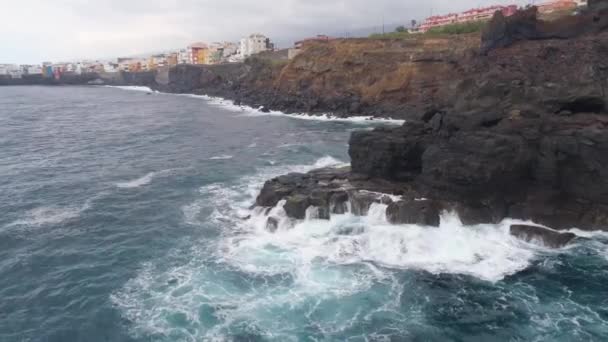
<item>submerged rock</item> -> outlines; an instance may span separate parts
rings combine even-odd
[[[572,233],[561,233],[548,229],[536,226],[522,225],[512,225],[510,228],[511,235],[528,242],[533,242],[537,241],[548,247],[555,248],[560,248],[565,246],[578,237]]]

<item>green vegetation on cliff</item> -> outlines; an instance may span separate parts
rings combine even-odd
[[[459,23],[451,24],[439,27],[433,28],[424,33],[424,35],[450,35],[463,34],[476,33],[480,32],[487,23],[487,21],[474,21],[476,22]],[[407,31],[397,30],[398,31],[387,33],[381,34],[373,34],[369,36],[369,38],[376,39],[398,39],[407,38],[413,35]]]
[[[452,24],[439,27],[433,28],[426,32],[426,34],[466,34],[470,33],[481,32],[482,28],[487,24],[487,21],[472,21],[474,22],[458,23]]]

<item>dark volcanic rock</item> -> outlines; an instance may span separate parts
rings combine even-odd
[[[444,141],[427,148],[422,158],[423,169],[422,174],[425,182],[433,188],[473,195],[490,191],[500,191],[507,187],[511,188],[515,184],[519,187],[524,186],[533,160],[533,153],[522,136],[501,134],[483,130],[479,130],[472,132],[459,132]]]
[[[589,4],[590,12],[575,16],[565,16],[558,20],[551,22],[545,22],[537,19],[538,11],[537,7],[533,6],[527,9],[519,11],[514,15],[506,17],[500,12],[496,12],[492,19],[482,32],[481,47],[481,52],[486,53],[493,49],[505,47],[509,46],[518,41],[531,40],[564,39],[574,38],[585,34],[599,32],[608,29],[608,7],[605,0],[600,0]]]
[[[438,202],[427,200],[412,200],[410,201],[399,201],[390,204],[387,209],[387,218],[390,223],[395,224],[415,224],[438,227],[440,223],[440,215],[441,207]]]
[[[350,201],[353,214],[357,216],[364,216],[368,214],[370,206],[378,201],[378,197],[376,195],[369,193],[365,193],[355,192],[350,195]]]
[[[518,225],[512,225],[510,228],[511,235],[528,242],[538,241],[547,247],[556,248],[564,247],[577,237],[575,234],[569,233],[562,233],[536,226]]]
[[[421,172],[422,164],[422,156],[429,143],[431,136],[427,134],[429,131],[422,122],[412,122],[396,129],[382,128],[372,131],[354,132],[350,137],[349,152],[352,161],[351,165],[353,172],[375,177],[398,180],[410,180]]]
[[[347,192],[337,192],[333,194],[332,195],[330,199],[330,208],[331,214],[344,214],[348,211],[348,207],[349,197]]]
[[[306,211],[310,205],[310,200],[308,196],[298,194],[287,197],[284,207],[286,213],[290,217],[297,219],[304,219],[306,216]]]

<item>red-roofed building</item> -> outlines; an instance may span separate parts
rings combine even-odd
[[[428,18],[420,25],[419,29],[421,32],[425,32],[433,28],[452,24],[476,21],[487,20],[491,19],[495,12],[499,11],[503,13],[503,15],[508,16],[513,15],[517,10],[517,6],[513,5],[505,6],[498,5],[472,9],[459,13],[451,13],[446,15],[432,16]]]
[[[575,1],[571,0],[557,0],[553,1],[547,2],[537,5],[539,13],[549,13],[557,11],[568,10],[573,10],[580,6]]]

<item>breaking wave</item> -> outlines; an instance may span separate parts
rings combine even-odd
[[[232,184],[210,184],[200,189],[201,199],[183,208],[184,218],[188,223],[205,227],[219,227],[220,240],[197,243],[189,252],[189,261],[178,266],[153,263],[144,265],[138,275],[112,296],[112,301],[134,325],[134,334],[140,336],[159,335],[175,340],[225,340],[235,334],[249,338],[283,341],[297,341],[299,336],[313,336],[307,327],[314,326],[319,338],[352,334],[353,327],[363,320],[381,319],[390,321],[395,330],[389,335],[408,336],[407,328],[425,324],[423,318],[416,316],[404,317],[401,301],[407,282],[403,280],[403,271],[420,272],[437,276],[444,275],[471,277],[490,284],[500,283],[504,278],[526,269],[542,254],[551,252],[544,248],[518,240],[509,234],[510,219],[501,223],[465,227],[456,214],[444,212],[438,228],[415,225],[390,225],[386,218],[386,205],[374,204],[365,218],[349,214],[333,215],[330,220],[317,220],[314,209],[309,207],[306,220],[294,221],[286,216],[281,203],[269,211],[261,208],[249,209],[265,180],[289,172],[304,172],[320,167],[345,165],[332,157],[324,157],[309,165],[267,167]],[[278,218],[277,230],[272,232],[267,229],[267,217]],[[213,203],[205,219],[200,214],[201,208]],[[368,325],[366,335],[383,336]]]
[[[153,93],[159,93],[158,91],[154,90],[149,87],[141,86],[104,86],[104,87],[120,89],[125,90],[136,91],[140,92]]]
[[[369,116],[362,116],[340,117],[336,116],[331,113],[327,113],[315,115],[311,114],[303,113],[288,114],[280,111],[271,111],[263,110],[263,107],[255,108],[248,106],[235,104],[232,100],[205,95],[189,94],[180,94],[164,93],[162,94],[194,98],[204,100],[210,105],[220,107],[225,110],[240,113],[246,116],[254,117],[261,116],[274,116],[287,117],[301,120],[324,121],[346,122],[366,124],[379,123],[377,124],[402,125],[406,120],[386,118],[380,118]],[[127,90],[160,93],[148,87],[134,86],[105,86],[120,89]]]

